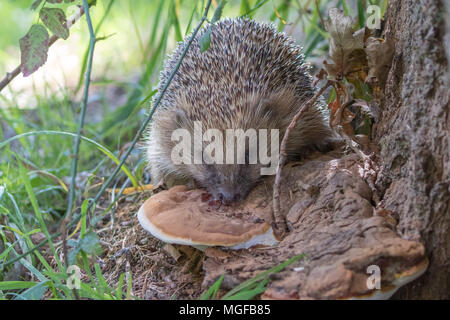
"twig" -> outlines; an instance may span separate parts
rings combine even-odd
[[[275,231],[280,238],[283,238],[286,232],[286,225],[285,220],[280,211],[280,188],[279,188],[281,180],[282,170],[287,158],[286,147],[290,132],[296,126],[297,122],[304,112],[313,105],[316,101],[323,93],[332,83],[331,81],[328,81],[326,85],[317,92],[312,98],[302,105],[300,109],[294,117],[286,130],[285,134],[284,134],[280,148],[280,153],[273,190],[273,222]]]
[[[21,70],[21,65],[18,65],[12,72],[8,72],[5,77],[5,78],[0,81],[0,92],[16,77],[20,74]],[[66,24],[69,28],[81,18],[85,12],[84,8],[80,7],[78,12],[73,15],[68,19]],[[48,47],[52,46],[59,38],[57,35],[53,35],[50,39],[49,42]]]
[[[88,211],[92,206],[96,202],[112,180],[116,176],[120,169],[123,164],[130,154],[151,119],[163,96],[171,82],[175,74],[178,70],[180,66],[182,61],[195,37],[201,27],[206,20],[207,16],[212,0],[208,0],[205,9],[204,14],[201,20],[198,24],[196,28],[193,32],[190,39],[187,44],[178,62],[170,76],[159,97],[145,121],[141,126],[138,132],[129,148],[119,164],[115,170],[105,183],[94,199],[89,203]],[[0,265],[0,269],[4,268],[8,266],[33,252],[46,244],[48,240],[45,239],[31,249],[24,253]],[[69,227],[75,225],[81,217],[79,216],[67,224]],[[52,235],[49,240],[51,240],[61,235],[59,232]]]
[[[84,125],[89,89],[92,67],[94,50],[96,41],[91,19],[87,0],[83,0],[83,7],[86,14],[86,18],[90,36],[89,50],[88,63],[86,72],[85,77],[85,85],[82,100],[81,107],[81,111],[78,124],[77,135],[75,139],[75,143],[73,151],[73,155],[71,169],[71,183],[69,193],[69,197],[67,210],[64,218],[68,216],[72,211],[73,203],[75,195],[76,180],[79,152],[81,139],[81,135]]]

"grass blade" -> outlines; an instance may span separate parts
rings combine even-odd
[[[301,259],[305,256],[304,254],[300,254],[295,256],[284,262],[268,270],[263,272],[256,276],[244,282],[228,292],[228,293],[223,296],[222,299],[225,299],[230,297],[234,295],[243,290],[247,289],[256,283],[262,280],[267,277],[271,274],[280,272],[281,271],[288,266],[293,263]]]
[[[39,283],[38,282],[28,281],[2,281],[4,282],[0,282],[0,290],[10,290],[27,289],[32,287]]]
[[[21,162],[19,160],[19,171],[21,179],[25,186],[26,191],[31,202],[33,209],[38,220],[40,224],[42,232],[44,233],[46,237],[49,242],[49,245],[51,249],[57,263],[61,271],[65,270],[64,269],[59,259],[53,244],[50,237],[46,224],[42,216],[39,208],[38,203],[32,188],[31,183],[25,170]]]
[[[13,141],[27,136],[44,135],[48,134],[49,135],[64,135],[72,137],[76,137],[76,134],[61,131],[43,130],[41,131],[35,131],[23,133],[19,135],[14,136],[1,143],[0,144],[0,149],[1,149]],[[120,163],[119,159],[108,149],[104,146],[100,144],[93,140],[83,136],[80,137],[84,141],[94,145],[102,152],[106,155],[114,162],[118,165]],[[122,165],[121,170],[125,173],[132,183],[135,188],[138,188],[139,186],[137,181],[130,171],[126,165]]]
[[[217,295],[217,293],[223,280],[224,276],[225,275],[221,275],[217,281],[204,293],[202,295],[200,298],[200,300],[204,300],[215,299]]]

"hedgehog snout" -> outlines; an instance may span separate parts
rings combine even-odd
[[[225,204],[230,204],[237,203],[245,199],[249,192],[251,188],[248,188],[244,185],[239,186],[235,186],[221,185],[223,186],[218,186],[211,192],[215,199],[220,201]]]
[[[217,193],[216,199],[226,204],[229,204],[239,202],[241,199],[241,194],[233,192],[219,191]]]

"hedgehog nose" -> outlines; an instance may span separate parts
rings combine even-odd
[[[217,199],[225,204],[230,204],[236,202],[237,202],[241,199],[241,195],[239,194],[234,194],[220,193],[220,191],[217,195]]]

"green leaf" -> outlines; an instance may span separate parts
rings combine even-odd
[[[63,10],[59,8],[47,8],[43,7],[40,11],[39,15],[45,26],[56,35],[60,38],[65,39],[69,38],[69,30],[66,24],[67,20],[65,14]]]
[[[49,45],[49,36],[47,31],[44,26],[38,24],[34,24],[23,38],[20,39],[21,61],[21,70],[24,76],[26,77],[30,75],[42,66],[46,62]]]
[[[201,37],[199,41],[200,45],[200,48],[202,53],[208,50],[210,46],[211,38],[211,29],[212,28],[208,27],[204,34]]]
[[[94,231],[89,231],[80,241],[80,248],[87,254],[92,254],[99,253],[100,250],[101,252],[101,248],[98,236],[97,235]]]
[[[220,2],[215,11],[212,19],[211,22],[213,24],[220,20],[221,16],[222,16],[223,10],[224,7],[227,2],[228,1],[224,0]]]

